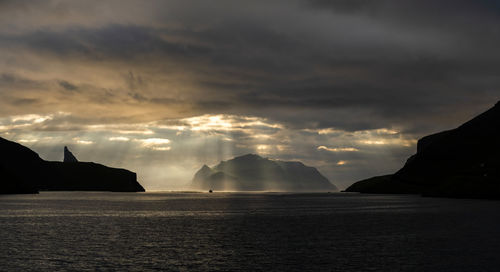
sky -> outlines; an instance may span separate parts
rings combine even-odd
[[[194,174],[204,164],[211,165],[249,152],[280,160],[298,160],[315,167],[341,189],[361,179],[397,171],[416,149],[417,140],[425,135],[455,127],[492,106],[499,100],[500,75],[500,2],[488,0],[467,1],[463,0],[374,0],[158,1],[46,1],[0,0],[0,136],[28,146],[48,160],[62,160],[63,146],[67,145],[79,160],[96,162],[137,172],[139,180],[147,190],[180,190],[188,187]]]

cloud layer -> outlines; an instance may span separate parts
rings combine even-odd
[[[500,7],[496,1],[445,1],[294,0],[290,1],[84,1],[0,1],[0,136],[22,141],[50,159],[58,159],[60,146],[69,143],[86,159],[132,168],[142,174],[147,188],[181,188],[200,165],[248,152],[256,152],[276,158],[302,160],[320,168],[333,181],[344,187],[359,178],[395,170],[414,151],[416,139],[428,133],[453,127],[493,105],[498,99],[500,79],[496,70],[500,62],[498,26],[500,22]]]

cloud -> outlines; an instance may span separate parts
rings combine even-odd
[[[66,81],[62,80],[63,81],[59,81],[59,85],[65,89],[66,90],[70,91],[74,91],[78,89],[78,87],[77,86],[70,83]]]
[[[79,137],[76,137],[72,139],[78,144],[85,145],[90,145],[94,144],[94,142],[90,140],[84,139],[80,139]]]
[[[109,140],[110,141],[119,141],[126,142],[130,140],[129,138],[125,137],[112,137],[108,138]]]
[[[317,149],[320,150],[324,150],[332,152],[358,152],[359,150],[359,149],[352,147],[343,147],[329,148],[325,146],[318,146]]]
[[[347,162],[342,160],[341,160],[337,162],[336,165],[341,166],[347,164]]]
[[[352,130],[381,127],[388,123],[408,126],[406,119],[418,114],[422,115],[408,131],[429,123],[427,119],[465,105],[468,115],[480,107],[466,106],[473,87],[495,69],[485,61],[470,59],[472,55],[449,51],[456,40],[424,28],[420,31],[405,30],[405,24],[389,24],[381,18],[370,15],[346,15],[337,17],[321,12],[322,21],[313,18],[312,10],[292,10],[281,19],[292,25],[296,24],[291,14],[300,14],[310,25],[307,31],[297,27],[295,32],[283,28],[271,29],[247,14],[236,24],[207,24],[206,28],[194,30],[186,21],[187,28],[164,26],[109,24],[92,26],[83,25],[64,28],[27,31],[21,34],[3,34],[4,50],[36,52],[48,62],[62,61],[91,68],[99,65],[100,70],[106,70],[106,77],[87,84],[100,85],[107,81],[112,88],[95,86],[70,100],[59,94],[58,105],[66,110],[84,102],[93,111],[109,117],[120,115],[125,104],[134,114],[128,118],[153,119],[153,116],[177,117],[182,112],[185,116],[208,113],[246,114],[270,118],[296,126],[339,127]],[[336,25],[335,20],[343,21],[338,25],[356,26],[353,31],[334,28],[331,33],[308,31],[319,28],[320,23]],[[43,110],[53,104],[37,94],[15,98],[19,101],[38,102]],[[495,97],[493,88],[484,86],[478,104],[482,106]],[[73,90],[76,85],[68,82],[83,80],[73,75],[68,79],[59,79],[59,85]],[[124,65],[133,68],[120,72],[111,83],[108,74]],[[380,29],[374,31],[390,37],[368,35],[365,31],[375,26]],[[188,14],[194,11],[182,5],[172,4],[176,9]],[[470,78],[470,84],[454,82],[454,78]],[[50,88],[50,82],[40,81],[42,89]],[[95,104],[105,102],[107,106],[105,112]],[[348,116],[369,116],[368,120],[360,121],[367,118],[344,118]],[[205,16],[219,12],[213,9],[207,9]],[[353,5],[367,6],[366,1],[359,1]],[[220,20],[232,20],[235,18],[225,15]],[[385,12],[384,5],[368,4],[380,8]],[[385,41],[382,47],[378,44],[380,37]],[[292,115],[297,111],[301,112],[300,118]],[[337,38],[324,40],[334,33]],[[173,95],[182,91],[186,96]],[[368,41],[357,41],[358,36]]]
[[[499,98],[500,79],[497,69],[500,62],[498,29],[500,8],[495,1],[431,1],[359,0],[225,1],[122,1],[0,1],[0,135],[23,141],[54,160],[60,158],[60,144],[74,144],[85,160],[97,160],[124,167],[146,169],[147,183],[158,188],[162,166],[169,164],[176,178],[188,180],[198,166],[248,152],[259,152],[281,159],[297,159],[318,167],[332,180],[344,185],[366,176],[394,171],[413,152],[417,139],[424,135],[456,126],[493,105]],[[86,151],[85,147],[104,150],[98,154]],[[143,159],[152,160],[151,165],[142,164]],[[76,143],[72,138],[92,144]],[[169,139],[164,142],[149,139]],[[348,163],[339,167],[340,160]]]
[[[136,139],[136,141],[141,142],[142,146],[153,150],[160,151],[167,151],[171,149],[169,145],[171,141],[169,139],[159,138],[148,138],[146,139]]]

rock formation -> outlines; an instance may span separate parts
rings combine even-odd
[[[17,143],[0,138],[0,193],[35,193],[39,190],[48,190],[71,191],[75,190],[90,191],[112,191],[133,192],[144,191],[144,188],[136,181],[136,174],[124,169],[117,169],[94,163],[88,162],[75,162],[71,163],[61,162],[53,162],[42,160],[39,155],[28,148]]]
[[[500,103],[497,103],[494,107],[476,117],[457,128],[424,137],[418,141],[417,153],[409,158],[403,168],[393,175],[378,177],[358,182],[349,187],[346,191],[372,193],[417,193],[432,196],[461,197],[474,198],[500,198]]]
[[[334,191],[338,189],[332,184],[315,168],[306,166],[300,162],[288,162],[263,158],[257,155],[252,154],[248,154],[227,161],[223,161],[216,166],[212,168],[205,165],[195,174],[192,185],[193,189],[208,191],[210,189],[216,190],[243,191]]]
[[[68,146],[64,146],[64,157],[63,162],[78,162],[78,161],[74,155],[72,153],[67,147]]]
[[[0,194],[25,193],[38,193],[38,187],[32,182],[31,178],[36,178],[40,171],[40,166],[43,161],[35,152],[19,144],[8,141],[0,137]]]

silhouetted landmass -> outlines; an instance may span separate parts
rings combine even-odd
[[[393,179],[393,175],[386,175],[374,177],[357,182],[350,186],[346,191],[349,192],[377,193],[400,194],[416,194],[420,193],[420,187],[409,184]]]
[[[211,189],[216,190],[243,191],[337,191],[336,187],[327,180],[316,168],[307,166],[300,162],[288,162],[263,158],[257,155],[252,154],[248,154],[227,161],[223,161],[216,166],[212,168],[205,165],[196,173],[193,179],[192,188],[200,190],[207,190]]]
[[[133,192],[144,191],[144,188],[136,181],[136,174],[124,169],[117,169],[94,163],[88,162],[79,162],[73,157],[75,161],[69,162],[51,162],[41,159],[38,154],[28,148],[17,143],[0,138],[0,193],[4,194],[13,193],[35,193],[41,190],[47,190],[70,191],[76,190],[87,191],[108,191]]]
[[[38,186],[28,179],[29,176],[36,177],[40,172],[41,164],[43,161],[37,154],[28,148],[17,143],[6,140],[0,137],[0,193],[4,194],[15,193],[38,193]]]
[[[0,194],[27,194],[38,193],[38,188],[29,183],[26,182],[18,177],[3,165],[0,165]]]
[[[500,198],[500,101],[492,108],[455,129],[438,133],[424,137],[418,141],[417,153],[409,158],[403,168],[393,175],[372,178],[358,182],[349,187],[346,191],[351,192],[374,193],[416,193],[428,196],[437,196],[467,198]]]

